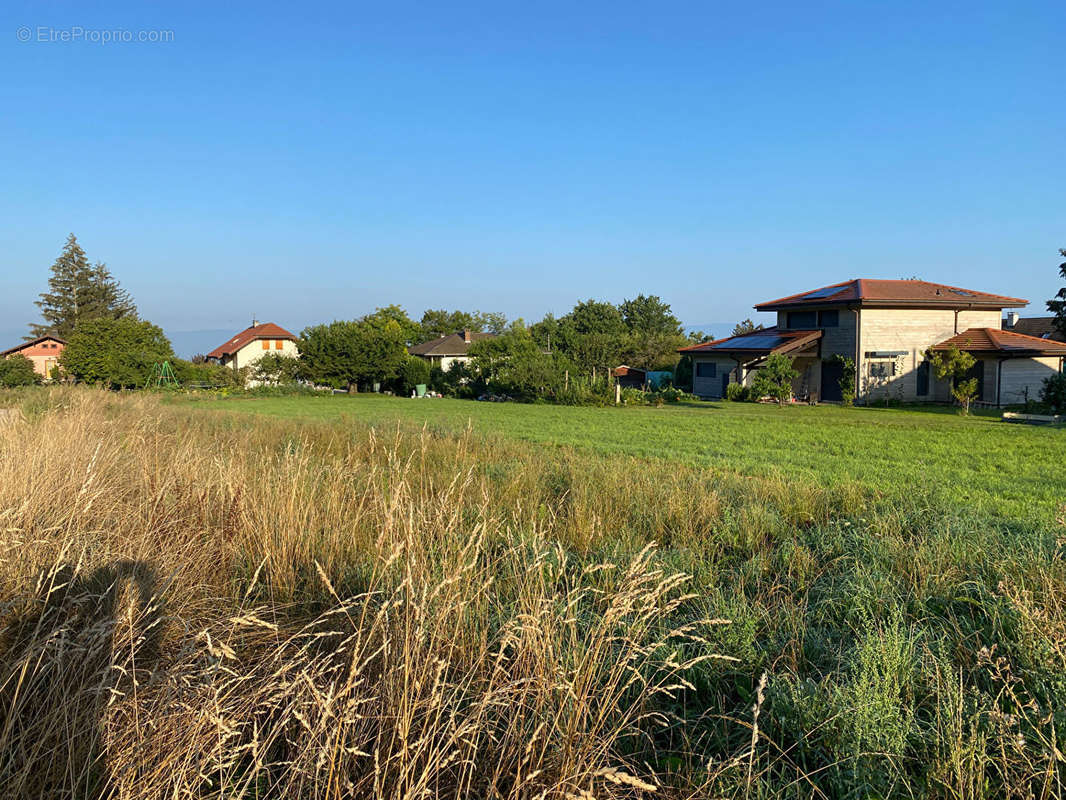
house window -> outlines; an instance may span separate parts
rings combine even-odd
[[[818,326],[822,328],[839,327],[839,310],[825,310],[818,312]]]
[[[275,349],[278,350],[282,350],[283,348],[283,341],[281,340],[275,340]]]
[[[702,378],[713,378],[717,377],[717,362],[697,362],[696,367],[696,376]]]
[[[817,314],[813,311],[804,311],[800,312],[788,312],[787,317],[787,327],[791,329],[810,329],[816,327],[817,321]]]
[[[264,339],[263,341],[262,339],[262,349],[265,350],[269,350],[270,348],[270,340],[268,340]]]
[[[870,362],[869,373],[871,377],[880,378],[887,378],[896,375],[896,361],[882,360],[884,361],[874,361]]]
[[[921,397],[928,396],[930,389],[930,365],[928,361],[922,361],[919,365],[917,371],[917,395]]]

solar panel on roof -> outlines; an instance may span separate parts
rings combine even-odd
[[[958,295],[966,297],[970,297],[975,296],[973,292],[971,292],[959,289],[951,289],[950,291]]]
[[[844,291],[844,287],[827,287],[806,294],[802,296],[802,299],[811,299],[826,298]]]
[[[731,349],[758,350],[769,350],[774,348],[785,342],[785,338],[779,335],[768,334],[766,335],[754,335],[741,337],[724,341],[715,345],[710,349],[720,349],[727,350]]]

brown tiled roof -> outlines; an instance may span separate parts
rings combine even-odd
[[[0,352],[0,357],[5,357],[25,349],[36,345],[46,341],[54,341],[65,346],[66,341],[57,336],[45,335],[22,343],[6,350]]]
[[[273,323],[259,323],[244,330],[225,343],[217,347],[205,356],[209,358],[221,358],[235,353],[251,342],[262,339],[285,339],[297,342],[297,337],[283,328]]]
[[[442,357],[467,355],[469,346],[473,342],[489,338],[493,338],[496,334],[478,332],[458,332],[412,346],[408,350],[409,354],[423,356],[438,356]],[[466,338],[465,333],[469,333],[470,342]]]
[[[1055,327],[1055,317],[1030,317],[1028,318],[1019,318],[1013,326],[1006,329],[1013,332],[1035,337],[1062,341],[1066,340],[1062,333],[1059,333]]]
[[[917,280],[855,279],[803,292],[756,305],[757,311],[771,311],[786,308],[846,304],[857,304],[861,306],[970,307],[998,308],[1023,306],[1029,304],[1025,299],[993,294],[946,285]]]
[[[1066,356],[1066,343],[1049,340],[994,328],[974,328],[967,330],[933,346],[932,350],[947,350],[953,347],[967,351],[997,353],[1005,356],[1052,355]]]
[[[822,335],[822,330],[783,330],[773,327],[737,336],[730,337],[700,344],[679,348],[678,352],[689,354],[707,354],[737,352],[753,354],[777,352],[784,353],[791,352],[819,339]]]

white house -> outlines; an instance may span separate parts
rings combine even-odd
[[[260,323],[253,321],[252,325],[206,355],[206,359],[230,367],[236,371],[252,365],[266,354],[273,353],[294,357],[298,356],[297,339],[293,334],[274,323]]]

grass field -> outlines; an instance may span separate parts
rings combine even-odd
[[[1061,473],[1064,433],[930,412],[703,404],[678,408],[584,409],[361,397],[208,400],[61,388],[0,396],[9,412],[0,427],[0,798],[361,798],[584,798],[1054,798],[1066,793],[1066,511]]]
[[[494,435],[543,444],[574,447],[601,453],[671,460],[688,465],[721,467],[756,476],[778,475],[826,484],[852,480],[889,494],[952,500],[997,517],[1050,520],[1066,499],[1066,472],[1051,466],[1066,459],[1066,428],[1050,429],[1004,424],[998,415],[960,417],[952,408],[894,409],[846,409],[834,406],[780,407],[742,403],[696,403],[660,408],[583,408],[447,400],[415,400],[371,395],[323,397],[232,398],[203,402],[205,408],[252,413],[288,419],[350,422],[389,427],[397,423],[428,426],[433,431],[461,432],[468,427],[481,435]]]

